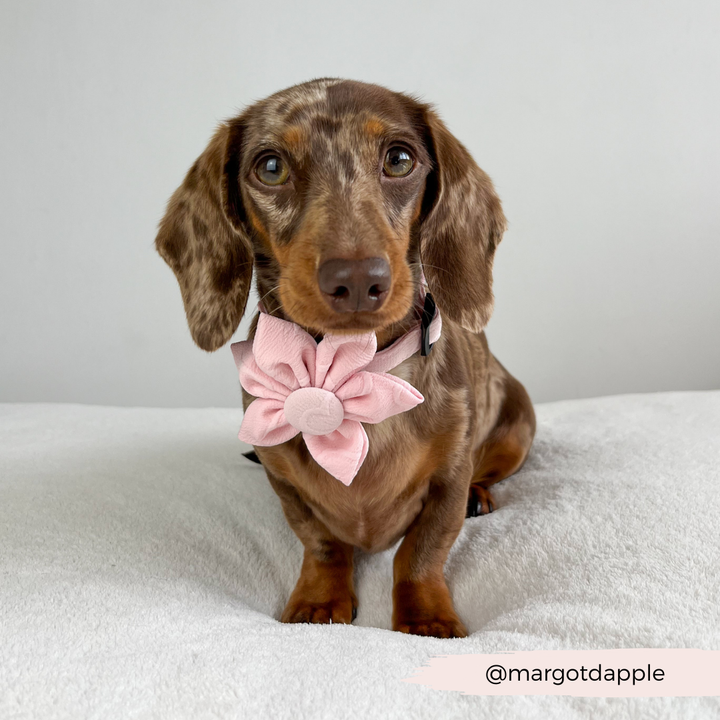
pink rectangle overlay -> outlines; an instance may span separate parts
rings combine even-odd
[[[485,654],[444,655],[431,658],[428,665],[416,669],[415,674],[403,682],[419,684],[438,690],[449,690],[471,695],[560,695],[580,697],[653,697],[676,696],[720,696],[720,651],[689,649],[605,649],[599,650],[525,651]]]

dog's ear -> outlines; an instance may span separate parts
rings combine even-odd
[[[450,132],[431,108],[423,107],[423,121],[428,149],[434,166],[427,178],[420,225],[420,254],[429,287],[443,313],[469,331],[480,332],[488,322],[493,311],[492,270],[494,252],[502,237],[506,224],[500,201],[489,178],[477,165],[467,150]]]
[[[242,118],[220,126],[207,147],[188,172],[182,184],[171,197],[156,239],[156,249],[172,269],[179,283],[191,334],[197,345],[207,351],[214,351],[229,340],[243,316],[252,279],[253,254],[242,207],[238,177],[243,128]]]

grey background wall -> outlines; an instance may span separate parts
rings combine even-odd
[[[345,76],[412,92],[437,103],[448,124],[495,181],[511,223],[496,260],[496,311],[487,331],[493,351],[526,384],[535,401],[630,392],[720,388],[720,5],[714,0],[487,2],[478,1],[345,3],[334,0],[254,2],[205,1],[30,2],[5,0],[0,6],[0,244],[0,401],[58,401],[128,405],[223,406],[239,404],[237,380],[229,348],[208,356],[191,343],[174,277],[153,251],[155,229],[168,198],[219,122],[249,103],[286,86],[317,76]]]

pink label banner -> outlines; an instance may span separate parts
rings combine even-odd
[[[601,650],[553,651],[523,651],[487,654],[444,655],[431,658],[428,665],[416,669],[415,674],[403,682],[419,684],[438,690],[449,690],[471,695],[562,695],[582,697],[720,696],[720,651],[689,649],[605,649]]]

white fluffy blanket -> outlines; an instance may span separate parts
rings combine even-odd
[[[260,467],[245,460],[236,437],[242,411],[133,409],[59,405],[3,405],[0,413],[0,718],[293,718],[720,718],[720,698],[668,698],[476,697],[401,682],[433,655],[511,650],[652,647],[720,649],[720,391],[616,397],[538,405],[539,429],[530,459],[519,474],[495,487],[499,509],[491,515],[467,520],[445,568],[456,605],[472,636],[450,641],[407,636],[390,631],[392,551],[357,558],[359,613],[354,626],[282,625],[277,620],[300,568],[301,550]]]

